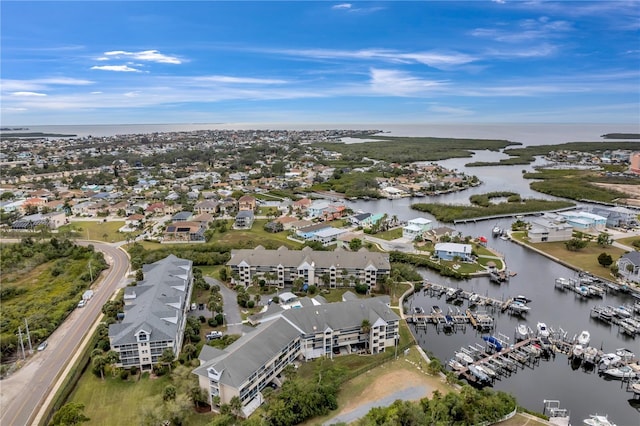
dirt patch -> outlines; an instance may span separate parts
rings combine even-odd
[[[617,184],[597,183],[593,184],[599,187],[614,190],[625,194],[630,198],[623,199],[619,199],[618,202],[625,203],[631,205],[640,206],[640,185],[624,184]]]
[[[381,399],[398,391],[408,388],[428,384],[427,382],[433,380],[439,383],[439,378],[433,377],[426,378],[425,374],[419,371],[401,370],[395,370],[379,376],[372,384],[364,389],[360,394],[351,396],[348,403],[339,410],[342,412],[348,412],[363,404]]]

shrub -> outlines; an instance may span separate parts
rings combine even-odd
[[[204,315],[200,315],[199,318],[200,323],[205,323],[206,321],[206,319]]]
[[[255,306],[255,302],[253,300],[249,300],[247,303],[247,307],[250,309],[254,307]]]
[[[129,370],[125,369],[122,369],[120,373],[120,378],[124,381],[128,380],[129,374],[130,374]]]
[[[130,371],[131,375],[137,375],[138,373],[138,367],[136,366],[132,366],[134,367],[131,367]]]
[[[218,320],[217,322],[216,318],[209,318],[207,321],[208,325],[212,327],[216,327],[218,324]]]

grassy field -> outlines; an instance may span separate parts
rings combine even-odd
[[[81,222],[73,222],[67,225],[61,226],[59,230],[69,230],[77,232],[78,238],[83,239],[111,242],[125,241],[128,235],[135,237],[140,233],[122,233],[117,231],[126,223],[123,221],[110,221],[106,222],[98,221],[83,221]]]
[[[131,378],[127,381],[105,375],[105,381],[98,378],[87,368],[70,397],[70,401],[85,404],[84,412],[91,420],[89,424],[98,426],[100,425],[109,426],[118,424],[125,425],[143,424],[140,418],[140,410],[145,401],[162,394],[164,387],[171,383],[170,377],[166,376],[151,379],[146,373],[138,382]],[[213,418],[212,414],[199,414],[194,411],[185,424],[196,426],[209,424]]]
[[[606,279],[612,279],[610,269],[604,267],[599,264],[597,259],[600,254],[605,252],[611,255],[615,262],[625,251],[616,247],[611,246],[604,248],[599,246],[594,242],[590,242],[587,247],[578,251],[570,251],[566,249],[564,242],[529,243],[527,240],[523,239],[522,234],[514,232],[513,237],[528,244],[537,249],[551,256],[555,257],[576,268]]]
[[[373,235],[374,237],[390,241],[398,238],[402,238],[403,232],[402,228],[396,228],[387,231],[376,233],[378,234]]]
[[[635,241],[640,241],[640,236],[633,236],[631,237],[622,238],[615,240],[618,242],[624,245],[631,247],[633,247],[632,243]],[[636,248],[635,250],[637,251],[640,249]]]
[[[219,242],[228,244],[234,247],[252,248],[258,245],[262,245],[267,249],[276,249],[283,245],[292,249],[300,248],[300,244],[287,239],[288,233],[286,232],[272,233],[268,232],[263,229],[264,225],[268,222],[266,219],[257,219],[250,230],[237,230],[229,229],[223,233],[215,232],[210,242]]]

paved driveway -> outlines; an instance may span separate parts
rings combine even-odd
[[[223,307],[226,325],[227,325],[227,334],[242,334],[242,320],[240,308],[237,302],[237,296],[236,292],[230,289],[218,280],[209,277],[205,277],[206,282],[211,285],[219,285],[223,301]]]

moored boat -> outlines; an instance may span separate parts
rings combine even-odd
[[[611,368],[608,369],[603,372],[604,374],[613,378],[621,379],[626,378],[636,378],[636,373],[630,366],[623,365],[623,366]]]
[[[591,416],[587,419],[583,420],[584,425],[591,426],[616,426],[615,424],[610,421],[606,415],[605,416],[599,415],[590,415]]]
[[[488,375],[481,369],[476,366],[472,365],[469,365],[469,369],[470,373],[474,376],[481,382],[490,382],[490,379]]]
[[[611,368],[617,365],[621,362],[622,358],[614,353],[609,353],[602,355],[602,356],[600,360],[600,365],[606,369]]]
[[[530,337],[528,336],[530,335],[530,331],[527,325],[523,323],[520,323],[516,328],[516,340],[525,340]]]
[[[577,342],[584,347],[586,347],[590,342],[590,332],[586,330],[583,330],[577,338]]]
[[[545,323],[543,322],[538,322],[537,325],[537,330],[538,336],[543,337],[549,337],[550,333],[550,332]]]
[[[455,353],[455,358],[463,365],[471,364],[474,361],[472,357],[466,353],[465,353],[461,351]]]
[[[521,302],[513,301],[515,302],[510,303],[508,307],[509,311],[516,314],[523,314],[528,312],[531,308],[523,303]]]

